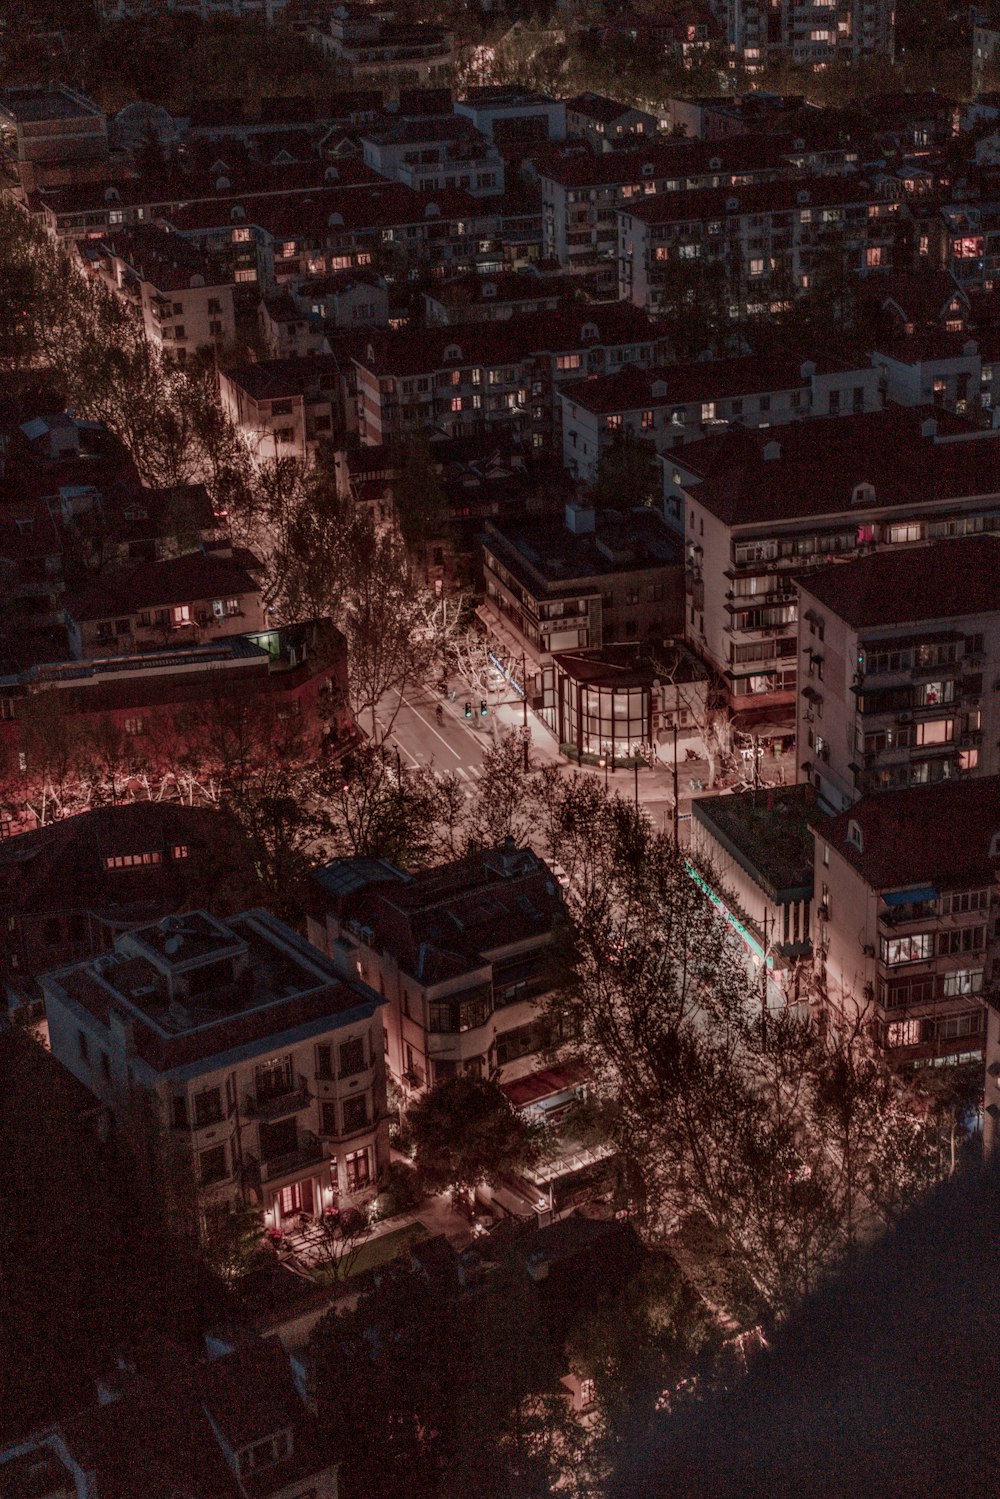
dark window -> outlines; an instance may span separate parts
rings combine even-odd
[[[88,1039],[84,1031],[80,1030],[78,1033],[78,1039],[79,1055],[83,1060],[87,1060],[89,1056],[89,1050]]]
[[[331,1079],[333,1075],[332,1066],[332,1049],[330,1045],[317,1045],[316,1050],[317,1074],[319,1078]]]
[[[366,1097],[362,1096],[345,1100],[343,1106],[344,1128],[346,1134],[366,1127],[368,1123],[368,1110]]]
[[[281,1097],[293,1090],[294,1080],[290,1057],[276,1058],[257,1066],[255,1071],[256,1093],[259,1098]]]
[[[298,1132],[296,1120],[292,1118],[260,1127],[261,1156],[263,1160],[269,1161],[282,1156],[293,1154],[298,1149]]]
[[[187,1104],[185,1097],[175,1097],[173,1100],[173,1124],[175,1128],[182,1129],[186,1129],[188,1125]]]
[[[46,946],[55,946],[60,940],[62,935],[61,922],[58,917],[49,917],[44,921],[43,928],[43,941]]]
[[[195,1124],[199,1127],[218,1122],[222,1120],[223,1116],[221,1093],[220,1088],[214,1088],[201,1091],[194,1096],[194,1108]]]
[[[363,1071],[366,1067],[364,1042],[363,1038],[355,1038],[345,1043],[340,1046],[340,1074],[341,1078],[351,1076]]]
[[[324,1101],[321,1105],[321,1133],[326,1136],[336,1136],[338,1132],[337,1125],[335,1104]]]
[[[202,1185],[206,1185],[223,1179],[227,1176],[226,1149],[225,1145],[220,1145],[200,1153],[200,1172]]]

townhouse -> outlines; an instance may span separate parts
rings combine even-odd
[[[891,407],[879,412],[788,424],[776,432],[733,431],[676,449],[665,464],[665,515],[669,523],[684,529],[689,567],[686,627],[688,641],[722,678],[730,708],[771,711],[783,722],[794,719],[795,689],[800,685],[795,574],[878,547],[892,547],[1000,529],[1000,439],[989,431],[977,431],[960,418],[922,408]]]
[[[618,207],[619,296],[654,313],[663,305],[668,263],[715,262],[725,265],[730,277],[730,315],[767,311],[773,299],[785,301],[799,290],[806,290],[833,255],[839,273],[866,275],[887,271],[893,264],[901,204],[878,199],[859,175],[826,175],[795,181],[774,181],[738,187],[667,193]]]
[[[883,551],[810,574],[798,581],[798,659],[805,684],[797,698],[797,755],[799,780],[811,780],[824,804],[840,811],[862,794],[956,778],[995,776],[1000,772],[1000,535],[981,534],[961,539],[943,539],[906,549]]]
[[[996,913],[1000,894],[1000,782],[994,777],[867,795],[816,830],[814,873],[815,901],[813,937],[819,990],[833,1017],[852,1023],[862,1015],[891,1062],[906,1067],[979,1060],[984,1049],[984,992],[995,991],[1000,968]]]
[[[387,1067],[406,1091],[419,1091],[457,1073],[513,1079],[530,1073],[541,1052],[557,1040],[542,1019],[541,1004],[550,984],[547,965],[553,929],[562,908],[558,882],[532,850],[509,844],[473,853],[460,861],[410,876],[385,861],[356,858],[337,860],[314,873],[315,895],[307,926],[309,937],[345,975],[357,974],[383,995]]]
[[[676,446],[732,426],[756,428],[778,426],[807,416],[878,410],[880,403],[880,372],[870,368],[853,369],[830,357],[803,361],[787,355],[763,359],[750,355],[662,366],[651,370],[631,368],[566,384],[557,392],[562,411],[563,463],[570,473],[590,485],[596,480],[603,455],[625,436],[646,441],[657,454],[667,454]]]
[[[263,630],[267,622],[259,585],[248,569],[248,562],[257,570],[256,560],[234,555],[231,547],[218,551],[199,551],[107,571],[83,589],[62,599],[72,655],[79,658],[125,654],[183,643],[203,644],[228,634]]]
[[[557,390],[564,382],[586,372],[602,372],[632,364],[646,367],[656,361],[661,345],[650,320],[633,308],[612,304],[527,314],[501,323],[400,331],[374,335],[364,353],[356,356],[361,442],[376,444],[435,426],[454,436],[500,428],[529,440],[534,449],[548,448],[558,436]]]
[[[389,1160],[382,1012],[386,1001],[357,977],[343,977],[325,955],[263,909],[219,921],[202,910],[171,916],[119,936],[111,953],[40,976],[53,1055],[123,1120],[149,1118],[164,1133],[206,1230],[240,1201],[260,1206],[268,1227],[279,1228],[367,1193]]]
[[[201,253],[197,246],[153,226],[119,233],[101,244],[99,252],[105,282],[140,313],[147,339],[157,349],[180,364],[198,349],[217,348],[235,336],[235,315],[232,274],[221,265]]]

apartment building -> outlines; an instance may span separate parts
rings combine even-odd
[[[439,192],[449,189],[460,189],[474,196],[484,196],[505,191],[505,163],[500,151],[467,120],[457,114],[446,118],[402,119],[382,125],[360,137],[364,163],[382,176],[399,182],[419,192]]]
[[[866,793],[957,778],[996,776],[1000,773],[1000,535],[981,534],[863,556],[853,561],[817,571],[798,581],[798,661],[806,683],[797,697],[797,752],[799,780],[811,780],[824,803],[838,811]]]
[[[657,454],[668,454],[673,447],[734,426],[775,427],[815,414],[877,410],[880,406],[880,372],[870,368],[852,369],[829,357],[803,361],[793,357],[748,355],[662,366],[651,370],[628,368],[612,374],[568,383],[557,392],[562,409],[563,464],[571,474],[589,484],[595,483],[603,454],[625,436],[646,441]]]
[[[688,641],[722,677],[731,708],[780,710],[780,720],[793,720],[796,688],[800,685],[795,577],[833,560],[846,560],[873,546],[888,548],[1000,529],[1000,439],[989,431],[977,431],[962,419],[923,408],[890,407],[880,412],[787,424],[778,431],[734,431],[675,449],[665,465],[665,516],[670,524],[684,527],[689,569],[686,627]]]
[[[996,916],[1000,867],[1000,782],[994,777],[868,795],[816,830],[814,940],[818,981],[831,1014],[850,1023],[864,1014],[884,1052],[895,1065],[931,1065],[978,1059],[983,1053],[985,1013],[983,997],[1000,976],[1000,952]]]
[[[619,296],[653,313],[662,308],[669,263],[716,262],[739,267],[739,290],[733,292],[730,316],[746,312],[766,313],[773,299],[782,301],[811,285],[818,268],[834,252],[845,271],[862,276],[888,271],[893,263],[901,203],[880,200],[859,175],[824,175],[805,180],[760,182],[739,187],[665,193],[618,207]]]
[[[392,5],[358,3],[354,0],[344,0],[323,23],[310,25],[309,39],[344,70],[353,85],[379,85],[397,90],[403,86],[442,86],[450,81],[455,57],[454,37],[445,27],[428,23],[405,24],[397,21]]]
[[[656,136],[661,125],[657,116],[589,90],[565,100],[565,132],[568,136],[585,140],[595,152],[611,151],[624,145],[634,144],[637,137]]]
[[[367,346],[371,335],[365,332],[326,335],[331,352],[258,361],[217,371],[221,406],[240,429],[261,460],[290,456],[304,461],[314,457],[318,443],[358,431],[358,389],[355,359]]]
[[[725,28],[730,57],[750,71],[762,71],[769,66],[789,64],[819,71],[838,63],[855,65],[878,58],[892,61],[894,54],[894,11],[892,0],[842,0],[835,6],[819,6],[799,0],[782,0],[770,5],[761,0],[714,0],[713,7]]]
[[[950,204],[939,208],[932,229],[932,252],[936,250],[939,262],[965,292],[1000,290],[1000,200],[984,196],[981,201]]]
[[[407,329],[373,336],[364,354],[356,356],[361,442],[377,444],[436,426],[454,437],[497,428],[520,435],[538,449],[549,447],[558,432],[557,390],[564,382],[586,372],[602,372],[632,364],[646,367],[655,361],[661,346],[651,322],[635,309],[612,304],[526,314],[502,323],[475,323],[456,328]]]
[[[308,935],[345,975],[357,974],[383,995],[387,1064],[393,1076],[409,1090],[418,1090],[460,1072],[509,1080],[528,1074],[543,1049],[554,1039],[541,1019],[540,1004],[549,987],[547,963],[553,928],[562,908],[558,882],[532,850],[507,844],[410,877],[384,860],[338,859],[315,873],[315,899],[308,920]]]
[[[22,194],[29,194],[42,187],[95,180],[109,172],[109,150],[106,115],[86,95],[59,83],[45,87],[32,85],[13,86],[0,91],[0,147],[11,162]]]
[[[567,133],[567,101],[542,94],[533,89],[516,85],[492,85],[471,88],[454,106],[456,115],[469,120],[480,134],[492,142],[504,145],[534,145],[541,141],[562,141]]]
[[[52,1052],[73,1074],[122,1119],[150,1117],[164,1131],[179,1164],[187,1168],[203,1225],[241,1201],[261,1205],[267,1225],[276,1228],[303,1213],[314,1215],[369,1190],[389,1159],[382,1012],[386,1001],[358,978],[342,976],[329,959],[268,912],[257,909],[220,921],[201,910],[170,917],[119,936],[112,953],[41,976]]]
[[[597,265],[605,271],[607,290],[616,290],[615,260],[619,252],[618,210],[656,195],[742,188],[821,168],[836,172],[851,154],[839,149],[819,155],[805,149],[805,143],[781,136],[746,136],[723,142],[648,141],[638,150],[617,150],[599,154],[583,149],[555,152],[534,161],[542,196],[544,254],[572,273],[592,272]]]
[[[881,390],[886,400],[904,405],[931,404],[952,412],[992,422],[1000,403],[1000,339],[988,331],[974,336],[963,332],[936,331],[906,336],[871,353],[871,361],[878,372]]]
[[[167,357],[181,364],[199,349],[216,348],[235,337],[235,316],[232,272],[202,253],[196,245],[154,227],[121,232],[99,246],[104,280],[128,303],[140,310],[147,339]]]
[[[521,272],[509,271],[493,275],[470,273],[446,279],[423,293],[425,319],[429,325],[453,325],[471,322],[500,322],[534,312],[554,311],[572,297],[572,283],[561,274],[529,269]]]
[[[199,551],[106,572],[83,590],[62,600],[72,654],[81,659],[113,653],[127,654],[183,642],[202,644],[227,634],[264,630],[267,620],[258,584],[247,570],[247,558],[234,556],[230,547],[224,552]]]
[[[558,721],[559,675],[553,665],[554,653],[588,651],[606,646],[648,644],[682,633],[683,585],[680,542],[652,509],[597,514],[593,508],[574,503],[566,505],[565,523],[547,517],[508,524],[487,520],[480,540],[485,600],[479,611],[498,657],[554,729]],[[633,716],[647,728],[640,711]],[[647,743],[646,732],[634,737]]]

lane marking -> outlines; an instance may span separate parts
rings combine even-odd
[[[400,703],[404,705],[431,731],[456,759],[461,759],[460,754],[440,733],[429,720],[424,717],[415,706],[400,693]]]

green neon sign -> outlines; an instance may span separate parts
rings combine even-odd
[[[690,861],[685,859],[685,869],[694,882],[704,893],[723,918],[738,934],[746,945],[760,960],[765,961],[769,970],[774,968],[774,955],[768,954],[765,959],[764,949],[747,927],[729,908],[717,892],[713,889]]]

